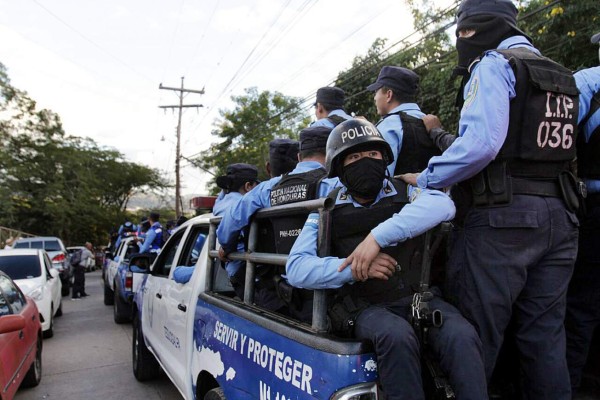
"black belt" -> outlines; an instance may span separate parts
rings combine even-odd
[[[545,181],[539,180],[534,180],[512,177],[512,188],[513,194],[518,194],[533,195],[551,197],[562,197],[562,192],[559,185],[558,180]]]

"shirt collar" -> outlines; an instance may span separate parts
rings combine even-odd
[[[525,36],[520,35],[516,35],[508,38],[504,40],[499,44],[498,49],[509,49],[515,47],[528,47],[532,51],[538,54],[540,54],[539,50],[537,50]]]

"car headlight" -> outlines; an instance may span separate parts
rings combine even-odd
[[[43,294],[43,287],[40,286],[32,290],[28,295],[36,301],[38,301],[42,300]]]
[[[354,385],[341,390],[337,392],[331,396],[331,400],[377,400],[378,398],[377,387],[375,382],[369,382],[365,383]]]

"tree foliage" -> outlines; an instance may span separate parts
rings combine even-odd
[[[203,169],[213,171],[215,176],[225,175],[227,165],[234,163],[242,162],[255,165],[259,170],[259,180],[268,178],[266,171],[263,167],[268,158],[269,142],[275,138],[288,138],[297,139],[299,131],[309,123],[309,117],[300,109],[300,100],[285,96],[278,92],[272,93],[268,91],[260,92],[255,88],[248,88],[244,95],[231,97],[236,106],[232,111],[220,110],[221,119],[212,133],[221,140],[211,145],[209,149],[201,153],[193,162]],[[218,191],[213,185],[213,193]]]
[[[92,140],[66,135],[58,115],[49,110],[37,108],[36,103],[26,93],[15,88],[11,85],[4,67],[0,64],[0,200],[3,206],[0,210],[0,225],[36,234],[58,236],[68,243],[81,243],[85,241],[106,242],[110,226],[122,221],[128,200],[137,192],[151,188],[161,189],[166,186],[156,170],[125,161],[119,152],[101,148]]]

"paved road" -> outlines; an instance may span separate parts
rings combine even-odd
[[[42,360],[43,368],[42,380],[38,387],[30,389],[22,389],[17,392],[16,400],[50,399],[63,400],[79,400],[88,398],[103,399],[149,400],[164,399],[181,400],[182,396],[163,373],[159,380],[148,383],[139,383],[133,376],[131,364],[131,324],[116,325],[113,320],[112,307],[103,305],[101,281],[101,271],[86,273],[86,291],[91,296],[73,302],[69,296],[63,298],[63,316],[55,319],[54,338],[44,339]]]

